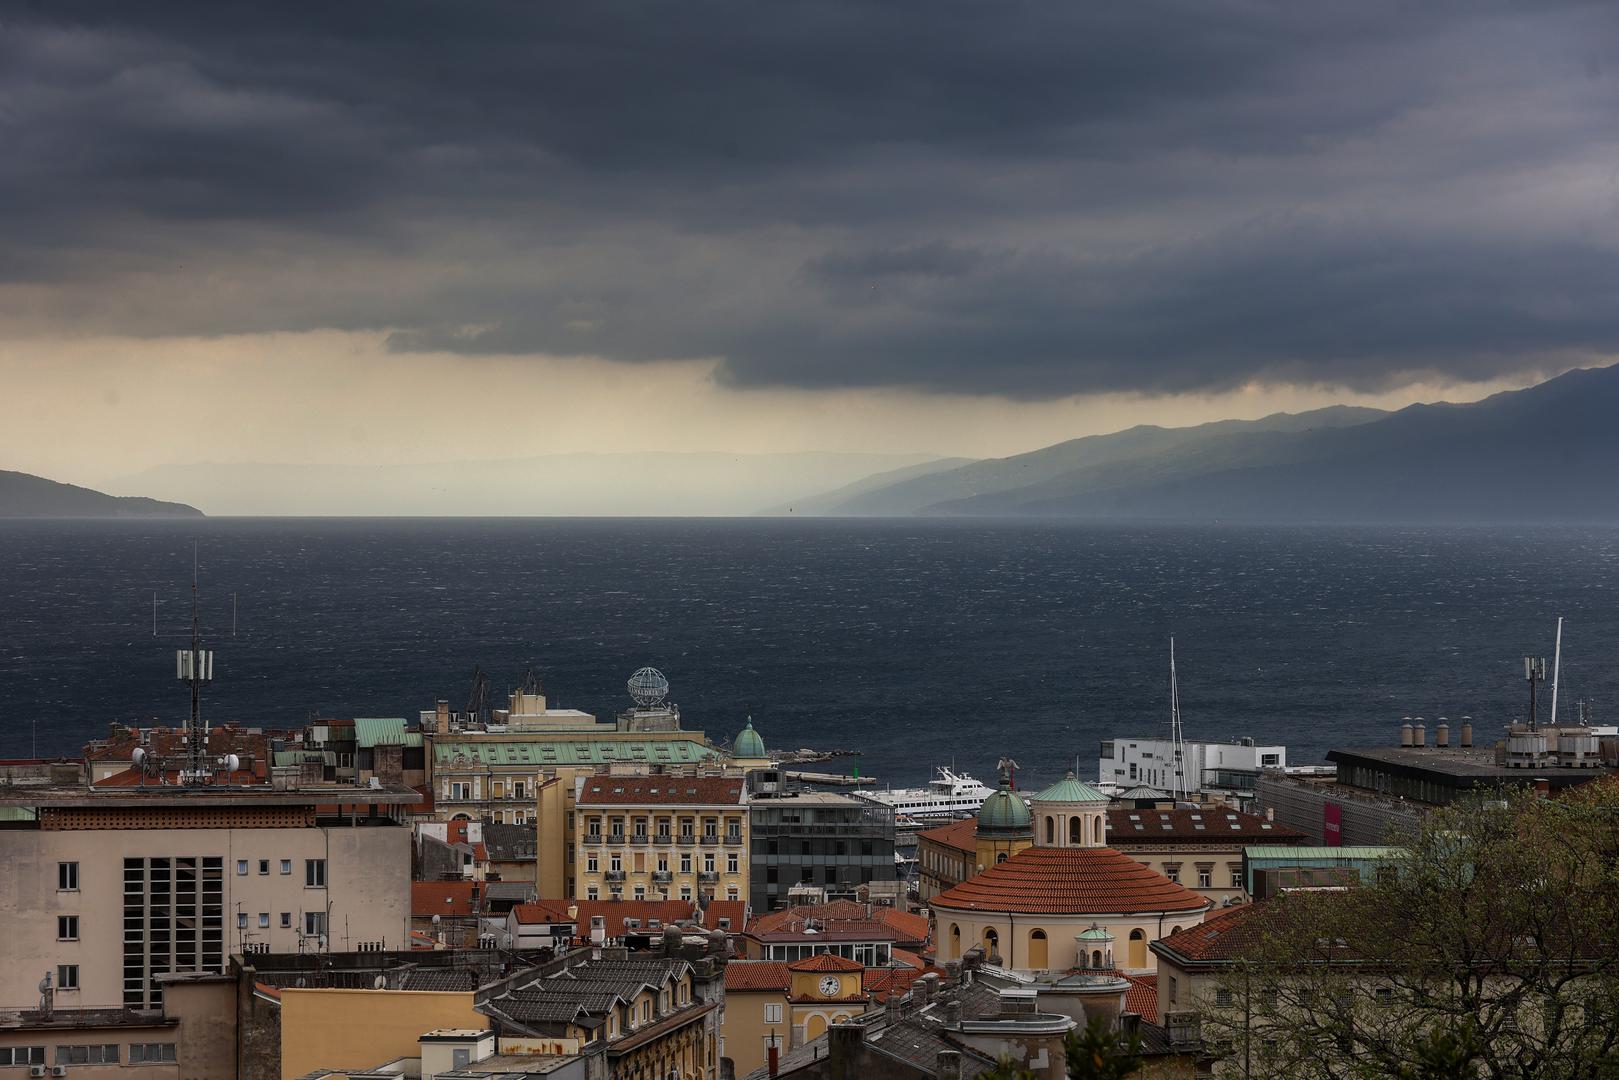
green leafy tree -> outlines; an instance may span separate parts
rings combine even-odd
[[[1204,1039],[1223,1056],[1219,1071],[1246,1077],[1327,1080],[1398,1077],[1414,1080],[1613,1080],[1619,1062],[1619,790],[1603,782],[1553,800],[1526,793],[1438,809],[1404,843],[1404,853],[1370,882],[1348,890],[1282,894],[1250,911],[1247,943],[1202,1008]]]

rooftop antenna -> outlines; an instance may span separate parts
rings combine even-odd
[[[1563,617],[1559,616],[1557,622],[1552,680],[1552,697],[1550,717],[1550,726],[1555,727],[1557,723],[1558,688],[1560,669],[1561,640],[1563,621]]]
[[[1536,687],[1538,683],[1544,683],[1546,677],[1545,662],[1544,658],[1526,656],[1524,660],[1525,678],[1529,685],[1529,730],[1538,731],[1537,712],[1537,700]]]
[[[1178,682],[1175,658],[1174,639],[1171,635],[1170,640],[1171,715],[1171,738],[1174,767],[1171,794],[1176,801],[1184,801],[1189,797],[1184,775],[1184,741],[1178,694]]]
[[[183,782],[190,786],[201,785],[208,774],[208,733],[201,716],[201,695],[203,683],[212,679],[213,653],[201,648],[197,558],[197,547],[194,542],[192,631],[190,649],[177,651],[177,678],[190,684],[191,696],[191,708],[186,735],[187,767]]]

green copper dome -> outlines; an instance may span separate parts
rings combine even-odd
[[[985,799],[977,816],[979,831],[1029,834],[1032,828],[1032,817],[1021,797],[1012,792],[1004,781],[999,790]]]
[[[1098,923],[1093,923],[1088,929],[1077,935],[1078,939],[1089,941],[1112,941],[1113,935],[1107,930],[1100,927]]]
[[[754,729],[749,716],[744,730],[736,738],[733,749],[733,756],[737,758],[750,759],[761,759],[766,757],[766,751],[762,739]]]
[[[1070,803],[1109,803],[1109,797],[1094,788],[1079,781],[1073,772],[1069,772],[1064,779],[1033,796],[1033,802]]]

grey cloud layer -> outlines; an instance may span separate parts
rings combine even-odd
[[[1123,5],[842,3],[798,4],[137,5],[54,2],[0,12],[0,329],[14,334],[204,334],[325,328],[383,330],[395,351],[593,354],[630,362],[712,357],[735,386],[902,386],[1033,398],[1097,390],[1208,390],[1259,379],[1379,388],[1418,375],[1481,377],[1567,364],[1619,346],[1619,152],[1614,141],[1619,15],[1606,5],[1164,3]]]

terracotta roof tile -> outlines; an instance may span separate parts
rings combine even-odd
[[[933,897],[930,903],[934,909],[1049,914],[1090,914],[1204,911],[1209,905],[1209,900],[1111,848],[1054,848],[1032,847]]]
[[[412,882],[412,917],[428,918],[434,915],[465,916],[476,914],[475,894],[479,893],[476,882],[466,881],[448,882]]]
[[[867,914],[865,905],[852,901],[839,900],[819,905],[797,905],[762,914],[756,914],[749,922],[746,927],[749,932],[770,932],[801,924],[806,920],[823,921],[837,919],[865,919]]]
[[[917,834],[919,840],[924,839],[969,854],[976,854],[977,818],[969,817],[948,824],[922,831]]]
[[[703,925],[711,929],[720,929],[722,919],[726,922],[725,929],[729,932],[741,932],[747,921],[748,902],[741,900],[711,900],[701,914]]]
[[[587,938],[591,928],[591,917],[603,916],[606,936],[610,939],[622,938],[626,932],[658,933],[650,924],[656,919],[662,926],[696,920],[697,907],[693,901],[542,899],[530,903],[520,904],[511,909],[518,923],[566,922],[570,905],[576,909],[576,935]],[[637,920],[638,926],[632,930],[626,927],[625,920]]]
[[[634,777],[595,776],[585,780],[577,800],[579,805],[738,805],[742,802],[744,780],[731,778],[658,776]]]
[[[926,916],[905,912],[889,907],[873,907],[873,917],[891,928],[900,935],[901,940],[926,944],[930,937],[930,921]]]
[[[1217,806],[1197,808],[1179,808],[1166,810],[1117,808],[1107,810],[1107,834],[1110,842],[1116,844],[1196,840],[1200,842],[1236,841],[1242,843],[1286,843],[1304,840],[1305,834],[1288,826],[1268,821],[1261,816]]]
[[[829,953],[822,953],[816,955],[788,963],[787,970],[795,972],[845,972],[864,971],[864,966],[856,961]]]
[[[1157,975],[1137,975],[1120,972],[1131,985],[1125,996],[1125,1006],[1126,1010],[1152,1021],[1158,1016]]]
[[[1242,950],[1256,941],[1262,927],[1261,914],[1266,908],[1266,904],[1244,904],[1213,915],[1200,924],[1151,943],[1155,952],[1163,950],[1189,961],[1214,961],[1235,959]]]
[[[724,970],[726,992],[765,991],[785,992],[790,987],[790,976],[786,963],[777,961],[756,960],[752,961],[732,961],[726,964]]]

